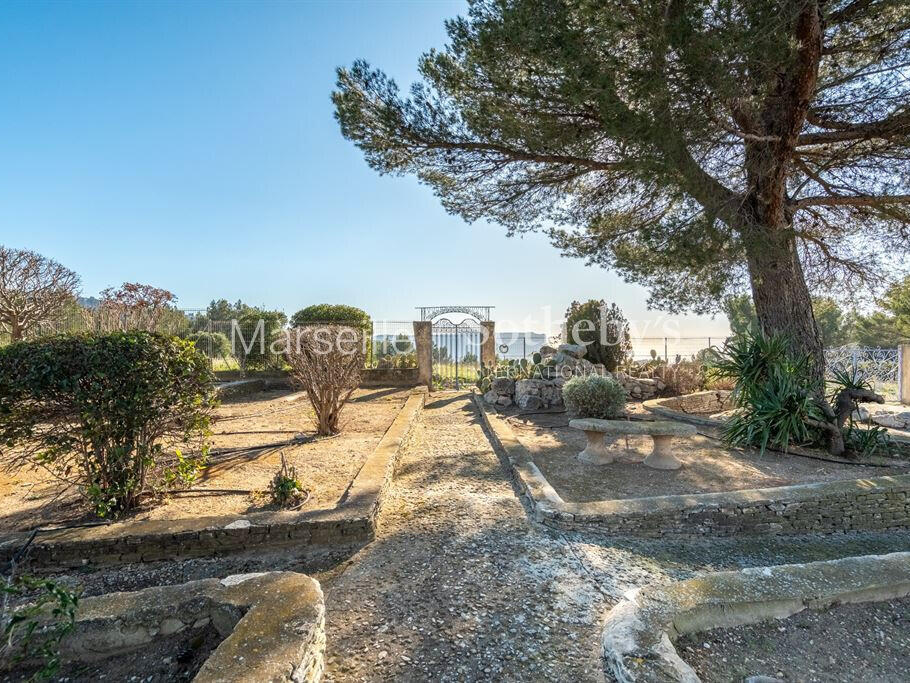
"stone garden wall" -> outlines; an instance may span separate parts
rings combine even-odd
[[[721,536],[763,534],[829,533],[862,530],[894,530],[910,528],[910,475],[827,482],[761,489],[680,496],[665,496],[578,504],[564,503],[561,510],[543,523],[565,529],[595,529],[612,534],[642,536]]]
[[[630,400],[647,400],[654,397],[666,387],[661,380],[646,378],[636,378],[619,371],[609,373],[602,364],[594,364],[584,358],[586,347],[579,345],[563,344],[556,348],[545,346],[540,349],[541,361],[536,367],[531,378],[512,377],[506,376],[495,378],[489,391],[484,394],[484,399],[488,404],[506,407],[514,404],[524,410],[533,410],[563,407],[562,387],[571,377],[595,374],[613,378],[623,386]]]

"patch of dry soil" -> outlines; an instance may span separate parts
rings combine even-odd
[[[794,455],[784,455],[768,452],[761,454],[755,449],[727,449],[718,439],[699,434],[691,438],[674,439],[675,456],[683,462],[683,468],[673,471],[655,470],[641,465],[640,461],[650,453],[653,441],[647,436],[606,438],[610,451],[616,454],[617,460],[609,465],[595,465],[579,461],[576,456],[585,447],[586,439],[584,433],[568,427],[569,414],[564,413],[518,415],[508,419],[518,439],[530,452],[536,465],[564,500],[571,502],[582,502],[666,495],[691,494],[785,486],[793,484],[907,474],[907,468],[888,468],[836,463]]]
[[[281,453],[296,470],[309,498],[300,510],[333,508],[402,408],[409,394],[407,389],[371,389],[357,390],[342,412],[343,429],[340,436],[316,439],[312,419],[312,410],[305,395],[288,390],[268,391],[227,401],[218,408],[213,429],[212,456],[199,481],[188,491],[170,495],[158,504],[136,512],[130,519],[164,519],[241,514],[270,509],[265,490],[279,468]],[[0,470],[0,531],[27,530],[43,525],[90,521],[85,502],[73,486],[61,493],[62,485],[42,469],[23,468],[13,472]],[[298,433],[314,439],[307,443],[288,444]]]
[[[739,681],[747,676],[762,675],[782,680],[809,683],[852,683],[859,680],[868,683],[902,683],[910,679],[910,597],[898,600],[836,606],[824,611],[806,610],[788,618],[728,629],[716,629],[687,636],[676,643],[677,650],[706,683]]]

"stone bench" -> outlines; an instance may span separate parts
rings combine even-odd
[[[570,427],[583,431],[587,438],[586,448],[577,455],[580,460],[594,464],[611,464],[615,457],[608,451],[604,441],[604,435],[620,436],[637,435],[651,436],[653,440],[653,450],[643,461],[643,465],[657,469],[673,470],[681,468],[682,463],[672,455],[671,444],[673,437],[692,436],[696,433],[696,428],[690,424],[666,420],[646,421],[608,420],[596,419],[574,419],[569,422]]]

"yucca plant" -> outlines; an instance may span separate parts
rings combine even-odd
[[[842,455],[848,447],[856,454],[867,455],[875,450],[878,436],[853,434],[852,414],[859,400],[883,402],[862,377],[844,370],[834,372],[831,397],[826,399],[823,383],[812,378],[810,356],[793,352],[791,342],[783,335],[765,335],[760,332],[750,331],[728,340],[720,357],[712,365],[711,370],[716,376],[734,379],[733,400],[739,411],[725,426],[724,437],[729,445],[758,447],[763,451],[769,447],[785,451],[792,445],[820,445],[825,441],[832,455]]]
[[[734,379],[733,400],[739,411],[725,426],[724,437],[730,446],[757,446],[762,452],[769,447],[785,451],[793,444],[806,444],[819,440],[818,430],[810,426],[815,421],[824,421],[824,413],[817,401],[815,388],[811,379],[808,356],[793,353],[787,339],[780,335],[765,336],[759,332],[749,331],[726,342],[722,355],[711,364],[714,375]]]

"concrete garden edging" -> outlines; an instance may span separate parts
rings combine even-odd
[[[827,533],[858,530],[910,529],[910,475],[891,476],[713,493],[607,500],[584,503],[570,503],[563,501],[534,463],[530,454],[515,436],[510,426],[474,394],[475,402],[494,445],[506,453],[521,491],[528,499],[536,519],[546,525],[567,530],[586,530],[617,535],[694,537],[769,534]]]
[[[722,627],[730,627],[790,616],[807,608],[820,609],[834,604],[896,599],[910,594],[910,552],[854,557],[803,564],[781,565],[715,573],[667,585],[649,585],[629,592],[624,600],[610,611],[605,621],[602,638],[604,668],[608,678],[619,682],[664,683],[669,682],[696,683],[700,680],[695,672],[678,654],[672,642],[682,635]]]
[[[325,608],[322,590],[318,582],[306,575],[292,572],[270,572],[200,580],[178,585],[159,586],[133,592],[118,592],[80,600],[74,630],[63,639],[60,649],[62,662],[94,662],[138,650],[150,644],[157,638],[185,632],[191,639],[194,631],[212,625],[223,639],[192,680],[198,683],[211,683],[232,681],[316,683],[322,679],[325,647]],[[144,672],[136,671],[140,680]]]
[[[291,546],[353,546],[371,541],[375,536],[377,520],[401,450],[425,403],[427,392],[422,388],[413,391],[377,446],[367,459],[338,504],[333,508],[298,512],[278,511],[229,516],[127,521],[98,526],[43,531],[33,536],[33,532],[16,532],[0,536],[0,563],[10,562],[27,545],[28,567],[33,568],[79,567],[88,565],[107,566],[136,562],[223,555],[260,548]]]

